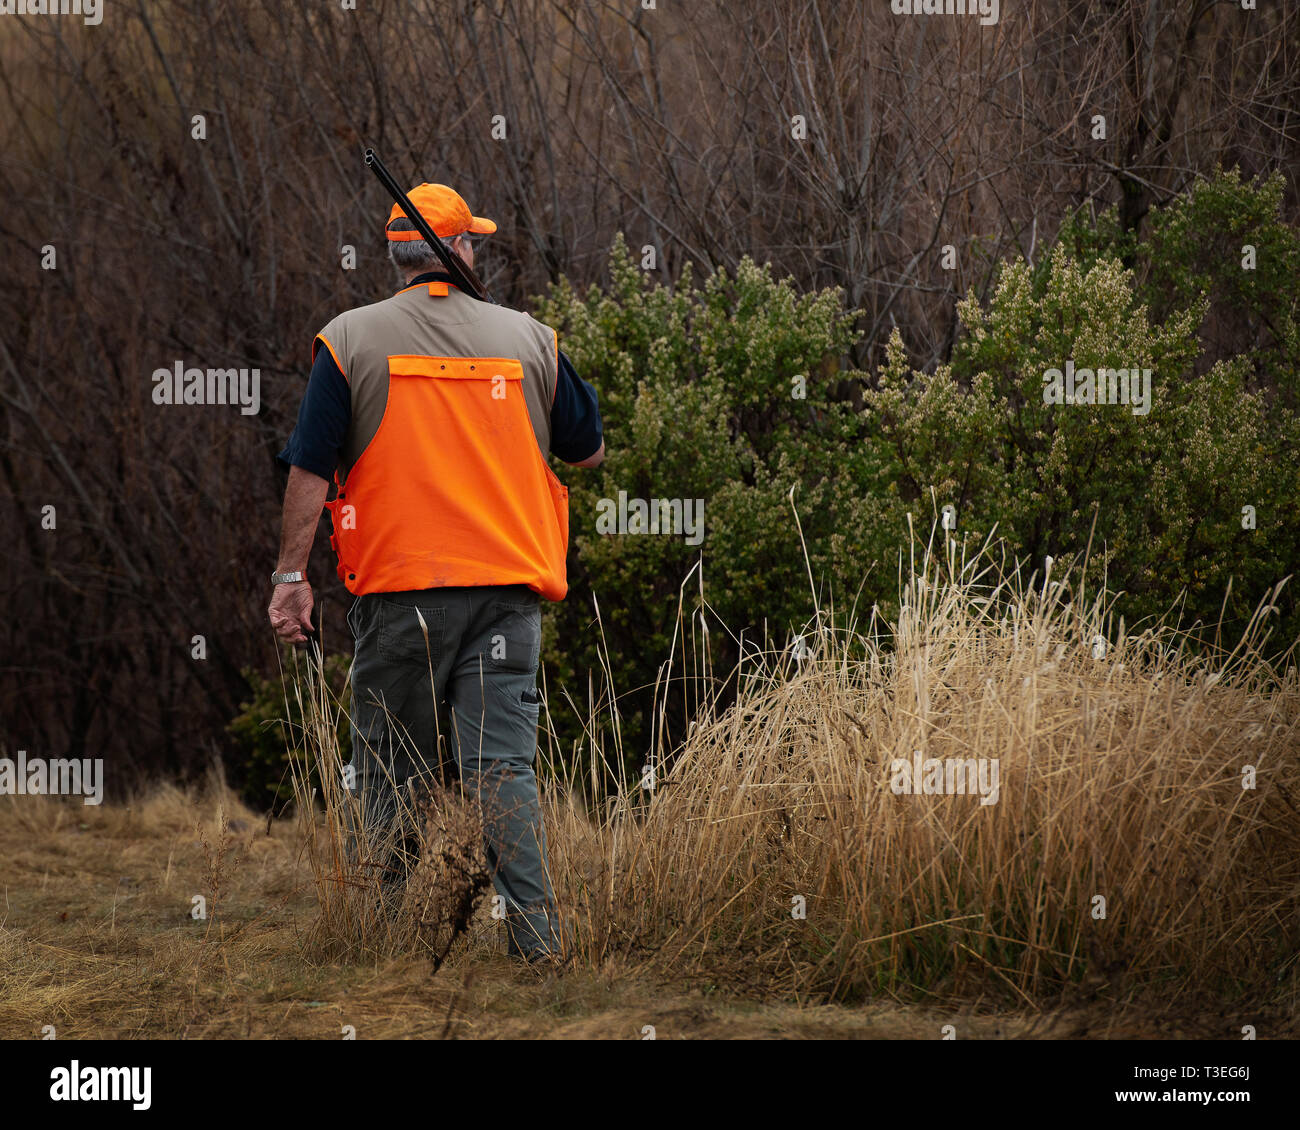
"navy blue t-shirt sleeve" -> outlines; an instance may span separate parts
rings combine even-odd
[[[325,479],[330,479],[336,470],[351,418],[350,389],[329,348],[318,346],[308,383],[300,408],[297,424],[284,449],[276,458],[279,465],[287,470],[291,466],[298,466]]]
[[[551,412],[551,452],[567,463],[581,462],[593,455],[599,450],[603,440],[603,427],[595,389],[578,375],[563,352],[558,352],[558,369],[556,389]]]

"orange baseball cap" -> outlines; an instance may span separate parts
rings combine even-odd
[[[479,234],[493,234],[498,226],[489,219],[474,216],[461,196],[449,187],[441,184],[422,183],[409,191],[408,196],[414,206],[439,238],[446,238],[468,232]],[[395,219],[409,219],[399,204],[394,203],[386,225],[387,240],[404,242],[424,239],[418,230],[394,231],[389,228]]]

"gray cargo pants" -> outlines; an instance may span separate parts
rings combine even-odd
[[[531,957],[558,950],[555,908],[545,862],[545,841],[534,764],[539,708],[536,681],[540,647],[540,607],[538,595],[524,585],[445,588],[358,596],[347,618],[356,640],[352,682],[353,763],[366,832],[391,827],[400,807],[396,789],[410,789],[439,765],[437,703],[445,703],[450,716],[443,740],[456,759],[465,795],[478,798],[483,812],[486,854],[495,887],[503,900],[509,953]]]

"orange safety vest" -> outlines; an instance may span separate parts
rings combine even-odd
[[[524,395],[525,367],[518,357],[446,356],[414,353],[378,354],[354,346],[350,358],[335,358],[356,385],[344,363],[387,367],[387,396],[379,426],[344,477],[336,471],[337,497],[326,503],[334,524],[331,544],[338,556],[338,574],[353,595],[444,587],[524,584],[549,600],[562,600],[567,591],[568,494],[543,457]],[[411,336],[428,344],[428,323]],[[333,350],[328,326],[319,338]],[[429,296],[446,295],[446,288],[429,287]],[[527,318],[531,329],[554,333]],[[350,339],[361,337],[355,324]]]

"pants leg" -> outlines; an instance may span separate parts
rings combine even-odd
[[[400,883],[418,848],[418,830],[408,818],[416,785],[429,779],[438,766],[438,729],[437,706],[454,658],[455,638],[447,623],[455,620],[454,595],[448,590],[415,593],[369,594],[358,598],[348,616],[356,639],[352,676],[353,698],[352,720],[353,753],[361,827],[353,838],[356,849],[382,870],[381,880]],[[391,837],[395,850],[388,859],[376,859],[375,847]]]
[[[541,635],[539,597],[524,585],[470,590],[471,616],[446,688],[451,709],[452,742],[464,787],[478,794],[483,812],[487,854],[496,892],[503,898],[509,952],[531,956],[558,950],[555,907],[545,863],[545,839],[536,779],[533,768],[539,710],[536,680]]]
[[[527,586],[493,586],[365,595],[357,599],[348,617],[356,639],[353,673],[353,755],[364,833],[356,838],[363,846],[381,840],[409,807],[402,795],[438,769],[437,704],[445,698],[450,710],[450,744],[465,792],[478,797],[483,814],[486,854],[494,885],[504,904],[509,952],[530,955],[558,950],[555,907],[545,863],[545,839],[533,762],[539,711],[536,678],[540,648],[540,600]],[[413,827],[399,829],[398,841],[419,833]]]

